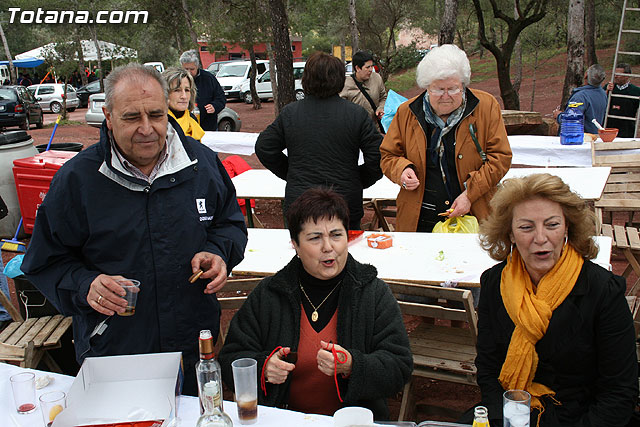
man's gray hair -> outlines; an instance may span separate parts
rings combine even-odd
[[[157,81],[160,85],[163,91],[165,102],[168,102],[168,86],[165,80],[154,67],[147,67],[137,63],[129,63],[129,64],[117,67],[104,79],[105,97],[105,107],[107,111],[112,112],[115,88],[119,82],[129,80],[138,82],[141,84],[145,83],[149,79]]]
[[[183,65],[189,63],[195,63],[198,67],[200,66],[200,62],[198,53],[194,50],[190,50],[183,53],[182,53],[179,59],[180,64]]]
[[[197,95],[197,89],[194,80],[192,76],[189,72],[184,69],[175,67],[171,67],[166,70],[162,73],[163,78],[165,79],[168,85],[169,90],[172,91],[180,87],[183,78],[187,78],[190,88],[190,98],[188,106],[188,110],[191,111],[195,108],[195,102]]]
[[[594,86],[599,86],[604,80],[606,76],[604,68],[599,64],[594,64],[588,68],[587,73],[587,84]]]
[[[416,79],[418,86],[424,89],[428,88],[432,82],[453,77],[459,78],[462,83],[465,87],[470,83],[471,73],[470,64],[465,52],[456,46],[451,44],[447,44],[431,49],[420,62],[417,68]]]

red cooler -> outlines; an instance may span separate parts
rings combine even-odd
[[[20,209],[23,219],[23,225],[26,233],[32,234],[37,210],[47,193],[52,179],[55,174],[65,162],[77,154],[76,152],[49,150],[29,158],[18,159],[13,161],[14,166],[13,171]]]

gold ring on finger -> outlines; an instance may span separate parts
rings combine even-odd
[[[102,300],[103,298],[100,294],[97,300],[97,303],[100,305],[102,305]]]

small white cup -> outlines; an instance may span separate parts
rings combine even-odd
[[[333,416],[334,423],[334,427],[371,426],[373,425],[373,415],[372,411],[366,408],[358,407],[345,407],[335,412]]]

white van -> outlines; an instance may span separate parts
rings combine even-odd
[[[266,71],[262,76],[256,79],[256,90],[260,99],[264,99],[265,100],[273,97],[273,92],[272,88],[270,72]],[[306,62],[295,62],[293,65],[293,69],[296,100],[304,99],[305,95],[302,86],[301,80]],[[250,104],[253,102],[250,90],[250,81],[248,80],[242,84],[241,91],[241,97],[245,103]]]
[[[155,68],[157,71],[161,73],[164,72],[165,68],[162,62],[147,62],[142,65]]]
[[[243,83],[248,80],[251,67],[251,61],[236,61],[222,65],[215,76],[223,89],[227,98],[241,99],[241,88]],[[256,76],[257,78],[263,75],[268,70],[268,60],[257,60],[257,71]]]
[[[8,85],[11,83],[11,79],[8,66],[6,65],[0,65],[0,85],[4,85],[4,84]]]

